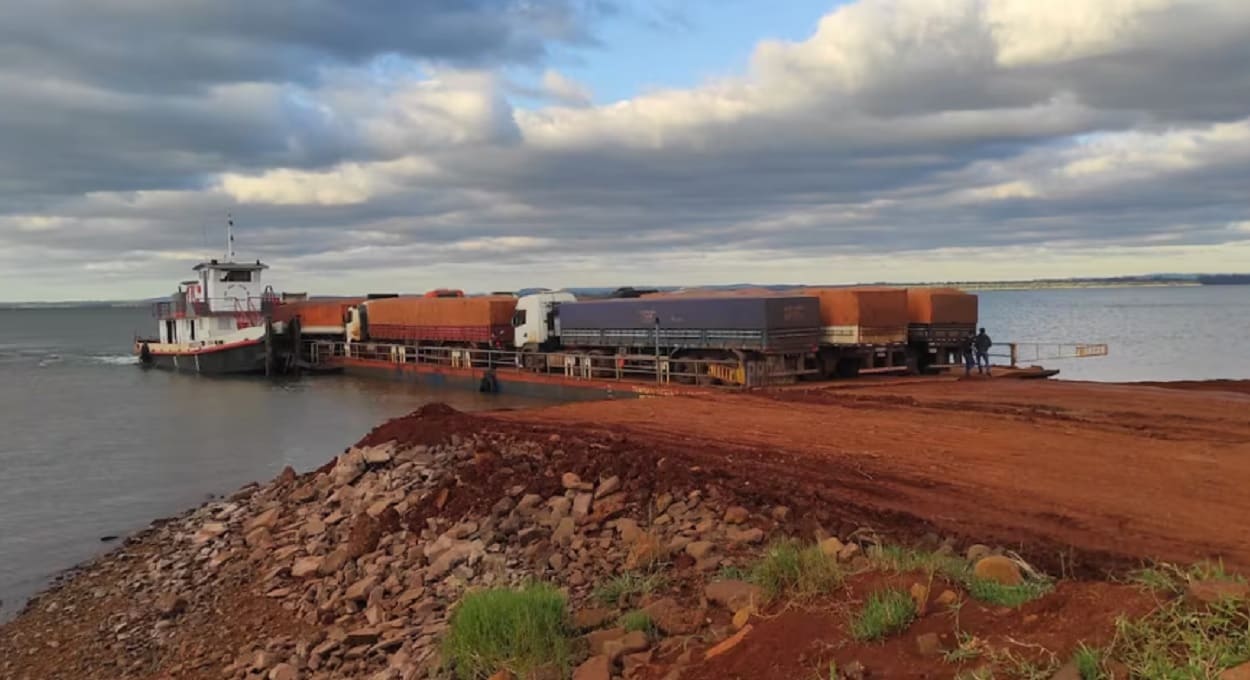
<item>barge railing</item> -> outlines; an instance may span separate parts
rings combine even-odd
[[[781,357],[768,357],[760,361],[673,357],[651,353],[624,353],[560,351],[554,352],[528,352],[460,347],[320,340],[306,340],[303,344],[303,354],[311,365],[329,365],[340,359],[353,359],[404,366],[419,365],[448,369],[493,370],[497,375],[516,374],[532,374],[558,376],[568,380],[650,382],[658,384],[721,385],[744,388],[788,383],[815,371]]]

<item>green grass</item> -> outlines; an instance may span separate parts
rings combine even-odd
[[[917,616],[916,605],[909,593],[894,588],[873,593],[858,614],[852,617],[849,627],[854,638],[865,641],[878,640],[905,629]]]
[[[1036,660],[1008,650],[994,650],[990,657],[997,675],[1018,680],[1050,680],[1058,668],[1059,664],[1053,656],[1044,662]]]
[[[750,581],[763,588],[767,597],[771,600],[784,594],[797,599],[828,593],[840,586],[843,580],[843,574],[836,560],[823,554],[817,545],[804,545],[794,540],[785,540],[771,544],[764,555],[750,570]]]
[[[1152,590],[1165,593],[1178,594],[1184,591],[1187,584],[1192,581],[1206,581],[1245,582],[1244,577],[1228,572],[1221,561],[1203,561],[1187,567],[1183,567],[1173,564],[1160,562],[1132,573],[1129,578],[1131,582]]]
[[[1082,680],[1103,680],[1106,676],[1103,666],[1103,650],[1082,644],[1075,652],[1073,657],[1079,673]]]
[[[961,556],[909,549],[896,546],[882,546],[870,550],[870,558],[878,568],[899,572],[921,571],[931,574],[939,574],[951,581],[962,585],[974,599],[999,606],[1014,608],[1045,595],[1053,589],[1053,582],[1046,580],[1026,580],[1017,586],[1008,586],[977,578],[974,574],[972,564]]]
[[[606,606],[613,606],[623,601],[638,596],[645,595],[664,588],[667,584],[667,579],[664,575],[655,573],[626,572],[600,584],[593,590],[592,597],[598,602]]]
[[[1122,618],[1117,621],[1117,637],[1109,653],[1111,657],[1127,665],[1135,677],[1167,679],[1214,678],[1223,670],[1250,661],[1250,616],[1243,603],[1224,601],[1202,608],[1191,607],[1178,598],[1165,604],[1148,616],[1134,620]]]
[[[964,583],[971,597],[980,601],[999,606],[1011,608],[1016,608],[1028,602],[1042,597],[1053,589],[1053,584],[1048,581],[1027,580],[1018,585],[1012,586],[1003,585],[996,582],[977,578],[970,574]]]
[[[619,620],[618,625],[623,628],[628,632],[640,631],[645,633],[650,638],[654,638],[657,634],[657,630],[654,622],[649,613],[640,610],[636,610],[625,614]]]
[[[984,643],[977,638],[967,633],[960,632],[959,635],[959,644],[956,648],[948,650],[943,653],[943,660],[949,664],[960,664],[981,657],[983,653]]]
[[[749,582],[752,580],[751,570],[745,567],[734,565],[724,565],[718,571],[718,580],[729,580]]]
[[[443,657],[460,680],[474,680],[488,677],[501,669],[506,669],[524,678],[540,667],[555,666],[565,675],[569,669],[571,646],[567,624],[565,598],[556,588],[545,584],[531,584],[519,589],[499,588],[466,594],[452,616],[449,629],[443,644]]]

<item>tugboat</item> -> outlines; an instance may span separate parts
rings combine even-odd
[[[278,365],[273,358],[271,313],[281,301],[273,290],[262,283],[262,272],[269,267],[259,262],[236,262],[233,244],[232,219],[227,227],[227,249],[224,261],[213,259],[198,264],[193,268],[196,278],[182,282],[169,300],[155,303],[153,311],[158,322],[157,337],[149,339],[136,339],[134,350],[142,366],[205,374],[243,374],[272,373]]]

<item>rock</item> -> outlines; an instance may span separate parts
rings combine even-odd
[[[594,498],[601,498],[615,492],[620,489],[621,485],[620,477],[615,475],[600,481],[599,485],[594,494]]]
[[[1051,680],[1082,680],[1082,676],[1079,667],[1075,661],[1069,661],[1061,667],[1051,676]]]
[[[656,497],[654,501],[655,511],[656,515],[663,514],[673,502],[673,498],[671,493],[665,492]]]
[[[263,512],[246,522],[244,526],[244,533],[250,533],[258,529],[270,529],[275,525],[281,511],[281,506],[275,506]]]
[[[562,475],[561,480],[563,488],[571,490],[579,490],[583,484],[580,476],[572,472],[567,472]]]
[[[861,551],[859,544],[855,543],[849,543],[844,545],[838,556],[839,561],[843,561],[844,562],[853,560]]]
[[[735,612],[744,607],[759,604],[763,599],[763,590],[759,586],[741,581],[730,580],[712,582],[705,587],[704,594],[708,601],[723,607],[731,612]]]
[[[754,528],[743,530],[739,530],[735,528],[730,528],[726,533],[730,541],[736,543],[754,544],[761,543],[765,536],[764,531],[759,528]]]
[[[1244,601],[1250,598],[1250,584],[1224,581],[1195,581],[1188,584],[1185,597],[1187,601],[1193,605],[1212,605],[1224,600]]]
[[[378,628],[372,627],[360,628],[348,632],[343,642],[343,644],[349,647],[353,647],[361,645],[370,645],[376,642],[380,636],[380,632]]]
[[[1023,582],[1023,578],[1019,566],[1009,558],[1002,556],[991,555],[982,558],[974,564],[974,575],[978,578],[1008,586],[1018,585]]]
[[[747,624],[732,636],[709,649],[704,656],[705,660],[724,654],[742,642],[754,627],[750,624]]]
[[[622,655],[646,650],[649,646],[649,642],[644,631],[632,631],[615,640],[605,642],[603,652],[613,664]]]
[[[713,543],[709,541],[695,541],[685,545],[685,552],[690,556],[696,560],[700,560],[707,556],[715,547]]]
[[[561,496],[550,498],[547,505],[551,508],[553,518],[557,519],[562,518],[570,514],[572,510],[573,501],[567,497]]]
[[[959,601],[959,596],[955,591],[949,590],[945,590],[940,594],[936,600],[936,603],[941,606],[949,607],[955,604]]]
[[[754,606],[746,606],[735,612],[732,619],[732,623],[735,629],[742,629],[749,621],[750,617],[754,612],[755,610]]]
[[[1250,680],[1250,661],[1226,670],[1220,673],[1217,680]]]
[[[595,631],[585,636],[591,655],[604,654],[606,643],[618,640],[626,635],[625,629],[621,627],[617,627],[609,629]]]
[[[572,621],[574,628],[580,630],[587,630],[600,627],[612,618],[615,612],[611,609],[605,608],[592,608],[579,610],[573,614]]]
[[[632,519],[619,519],[616,524],[616,528],[622,542],[629,544],[633,544],[642,533],[636,521]]]
[[[577,494],[573,502],[572,513],[575,518],[581,518],[585,517],[589,514],[593,498],[593,494],[587,492]]]
[[[916,637],[916,648],[918,653],[922,656],[931,657],[942,655],[941,641],[939,635],[935,633],[926,633]]]
[[[172,593],[166,593],[157,598],[156,603],[156,608],[159,614],[165,618],[172,618],[177,616],[185,611],[188,604],[185,599]]]
[[[378,518],[388,509],[394,505],[394,500],[389,498],[384,498],[373,503],[367,508],[366,513],[370,518]]]
[[[653,602],[642,609],[662,633],[672,636],[679,635],[686,635],[696,632],[702,623],[704,612],[700,610],[694,610],[681,606],[673,597],[665,597]]]
[[[827,557],[837,560],[842,552],[844,546],[838,538],[834,537],[830,537],[820,541],[819,546],[820,551]]]
[[[577,667],[573,675],[573,680],[611,680],[611,663],[609,658],[605,655],[597,655],[589,659]]]
[[[747,521],[749,517],[749,511],[742,507],[738,506],[733,506],[726,510],[723,517],[723,521],[729,524],[741,524]]]
[[[562,546],[567,546],[571,541],[576,532],[576,524],[574,519],[570,517],[564,517],[552,534],[551,541],[556,544]]]
[[[982,544],[974,544],[968,548],[965,554],[967,561],[974,564],[984,558],[994,554],[991,548]]]
[[[294,468],[289,465],[286,465],[274,480],[276,484],[288,484],[297,480],[298,476]]]
[[[784,522],[789,519],[791,512],[790,508],[786,506],[775,506],[770,513],[773,519],[778,522]]]
[[[658,539],[650,533],[642,533],[637,537],[628,554],[624,565],[626,570],[631,570],[648,567],[663,559],[666,551]]]
[[[922,617],[926,614],[930,590],[927,585],[919,583],[913,583],[910,589],[910,595],[916,606],[917,615]]]
[[[321,569],[323,561],[321,557],[312,556],[310,557],[304,557],[296,560],[291,569],[291,575],[295,578],[305,578],[315,574]]]
[[[298,680],[300,676],[295,667],[287,663],[280,663],[273,667],[269,672],[267,676],[269,680]]]
[[[352,558],[348,547],[342,546],[331,552],[321,563],[317,570],[318,574],[322,576],[327,576],[338,573]]]
[[[501,669],[489,677],[489,680],[516,680],[516,676],[510,671],[506,669]]]
[[[558,572],[564,569],[566,562],[566,558],[560,553],[554,553],[549,557],[548,562],[549,566],[554,570]]]
[[[316,497],[317,491],[315,487],[311,484],[305,484],[292,491],[289,498],[293,503],[299,504],[304,503]]]
[[[841,669],[842,675],[847,680],[864,680],[867,674],[867,672],[863,664],[858,661],[852,661]]]
[[[371,464],[383,464],[391,462],[393,445],[382,445],[380,446],[370,447],[363,450],[363,457],[365,462]]]
[[[363,601],[368,599],[370,593],[377,584],[377,580],[374,576],[369,576],[358,581],[349,586],[345,594],[346,599],[353,601]]]

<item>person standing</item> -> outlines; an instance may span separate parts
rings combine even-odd
[[[976,338],[974,335],[968,335],[962,346],[962,350],[965,367],[965,376],[970,376],[973,368],[975,364],[974,357]]]
[[[993,344],[992,340],[987,333],[985,328],[980,328],[979,332],[975,337],[973,342],[976,355],[976,364],[979,372],[990,376],[990,362],[988,353]]]

